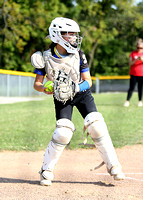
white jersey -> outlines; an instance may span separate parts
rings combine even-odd
[[[70,76],[74,82],[78,83],[82,81],[81,78],[81,73],[83,73],[87,71],[89,71],[89,69],[85,55],[81,50],[76,52],[75,54],[69,54],[67,55],[63,58],[57,56],[53,47],[48,50],[43,52],[43,54],[39,51],[34,53],[31,57],[31,61],[32,65],[36,68],[34,72],[37,74],[45,76],[46,74],[48,78],[48,79],[53,80],[54,75],[56,70],[64,70],[66,74],[70,75]]]
[[[80,59],[79,54],[78,52],[74,54],[68,54],[66,57],[62,58],[57,58],[53,56],[52,57],[51,49],[48,50],[43,52],[43,57],[45,64],[45,70],[47,75],[50,80],[54,80],[53,79],[55,72],[61,70],[65,72],[65,74],[71,75],[70,76],[73,81],[78,83],[80,78]]]

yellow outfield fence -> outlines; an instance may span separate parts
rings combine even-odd
[[[33,84],[36,76],[34,73],[30,72],[25,72],[9,70],[0,69],[0,96],[25,96],[42,95],[44,94],[40,93],[33,89]],[[119,91],[120,92],[127,91],[129,83],[129,80],[130,76],[100,76],[96,77],[92,76],[93,85],[92,86],[91,91],[95,93],[106,92],[115,92]]]
[[[127,76],[122,75],[124,76],[102,76],[96,77],[92,76],[92,78],[91,76],[92,80],[97,80],[95,79],[99,78],[99,80],[111,80],[120,79],[118,80],[124,79],[128,79],[131,77],[126,75]]]
[[[0,69],[0,74],[8,74],[13,75],[26,76],[36,77],[36,75],[34,73],[28,72],[15,71],[11,70],[6,70]]]
[[[27,76],[36,77],[36,74],[35,74],[31,72],[26,72],[18,71],[8,70],[0,69],[0,74],[7,74],[14,75]],[[96,80],[98,77],[99,79],[100,80],[115,79],[129,79],[130,76],[102,76],[96,77],[92,76],[92,78],[91,76],[92,80]]]

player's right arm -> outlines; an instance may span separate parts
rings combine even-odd
[[[35,80],[34,85],[34,89],[40,92],[44,92],[44,85],[43,87],[44,76],[37,74]]]
[[[34,89],[40,92],[42,92],[46,94],[53,94],[50,92],[45,91],[46,88],[45,88],[43,84],[44,78],[46,74],[45,69],[45,65],[42,54],[39,50],[38,52],[35,52],[31,57],[31,62],[32,64],[35,68],[34,73],[36,73],[36,76],[34,84]]]
[[[42,92],[46,94],[52,94],[52,92],[48,92],[44,90],[46,89],[43,84],[44,78],[44,76],[42,75],[37,74],[35,80],[34,85],[34,89],[40,92]]]

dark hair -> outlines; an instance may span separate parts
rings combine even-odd
[[[52,42],[49,46],[50,49],[52,49],[58,44],[53,42]]]
[[[54,52],[54,47],[58,44],[53,42],[49,45],[49,49],[51,49],[52,55],[56,54]]]

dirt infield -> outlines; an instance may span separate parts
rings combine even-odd
[[[101,159],[97,150],[92,149],[88,150],[65,150],[62,155],[55,169],[55,178],[51,187],[39,186],[39,176],[38,172],[41,167],[44,151],[36,152],[0,152],[0,200],[80,200],[78,199],[87,200],[143,200],[143,145],[136,145],[131,147],[127,146],[121,149],[116,149],[117,154],[123,168],[123,170],[126,176],[126,179],[122,181],[114,181],[112,177],[107,174],[105,165],[99,169],[95,171],[89,170],[92,169],[100,163]]]

